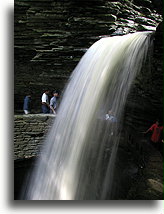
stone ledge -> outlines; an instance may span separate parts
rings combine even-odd
[[[41,118],[45,117],[52,118],[57,117],[55,115],[51,114],[46,114],[40,113],[42,114],[32,114],[24,115],[26,114],[19,115],[15,115],[13,116],[17,119],[18,117],[18,119],[23,118]]]
[[[56,116],[52,114],[30,114],[26,115],[22,114],[24,115],[14,115],[14,121],[15,125],[14,132],[14,159],[16,160],[34,157],[40,154],[40,148],[52,123]]]

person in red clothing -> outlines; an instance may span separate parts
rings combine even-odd
[[[157,121],[145,132],[144,132],[145,134],[149,132],[150,130],[152,133],[151,138],[151,142],[154,147],[161,151],[161,148],[163,153],[163,149],[160,147],[163,147],[163,141],[162,137],[163,127],[159,120],[155,120]]]

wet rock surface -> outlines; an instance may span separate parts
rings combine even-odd
[[[141,174],[133,180],[133,183],[127,195],[127,199],[136,200],[141,200],[139,199],[146,200],[162,200],[163,198],[163,158],[160,152],[152,147],[148,142],[143,140],[142,142],[144,146],[143,154],[145,158],[145,165],[141,170]]]
[[[141,72],[137,75],[136,79],[135,79],[128,97],[125,109],[125,124],[134,128],[140,131],[146,130],[148,128],[154,123],[156,119],[160,119],[162,122],[163,116],[163,44],[163,22],[158,25],[158,26],[155,34],[152,34],[152,45],[149,50],[149,54],[148,58],[142,68]]]

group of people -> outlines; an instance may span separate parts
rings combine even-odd
[[[147,134],[148,132],[152,132],[150,143],[157,149],[162,153],[163,153],[163,127],[162,123],[158,120],[156,120],[156,122],[146,131],[142,133]],[[42,112],[45,114],[51,113],[56,115],[57,104],[57,100],[59,96],[59,92],[57,91],[53,91],[52,96],[49,103],[49,96],[50,92],[49,90],[45,90],[41,98]],[[31,95],[29,94],[24,98],[24,102],[23,109],[25,114],[29,114],[30,113],[31,105]],[[116,117],[111,110],[105,115],[105,120],[115,123],[117,122],[117,118]]]
[[[50,92],[49,90],[46,90],[43,94],[41,99],[42,103],[42,112],[45,114],[49,113],[54,114],[56,115],[57,103],[57,99],[59,96],[59,92],[57,91],[53,91],[53,95],[49,103],[49,96],[48,96]]]
[[[44,114],[48,114],[49,113],[57,115],[56,114],[57,104],[57,100],[59,96],[59,91],[55,90],[52,94],[52,97],[49,102],[49,96],[50,92],[49,90],[45,90],[43,94],[42,93],[41,101],[42,111]],[[31,94],[27,94],[24,99],[23,109],[25,114],[29,114],[31,110]]]

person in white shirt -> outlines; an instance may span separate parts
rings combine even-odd
[[[46,114],[50,112],[49,97],[48,99],[49,90],[45,90],[45,91],[42,96],[42,100],[41,98],[42,102],[42,111],[45,115]]]

